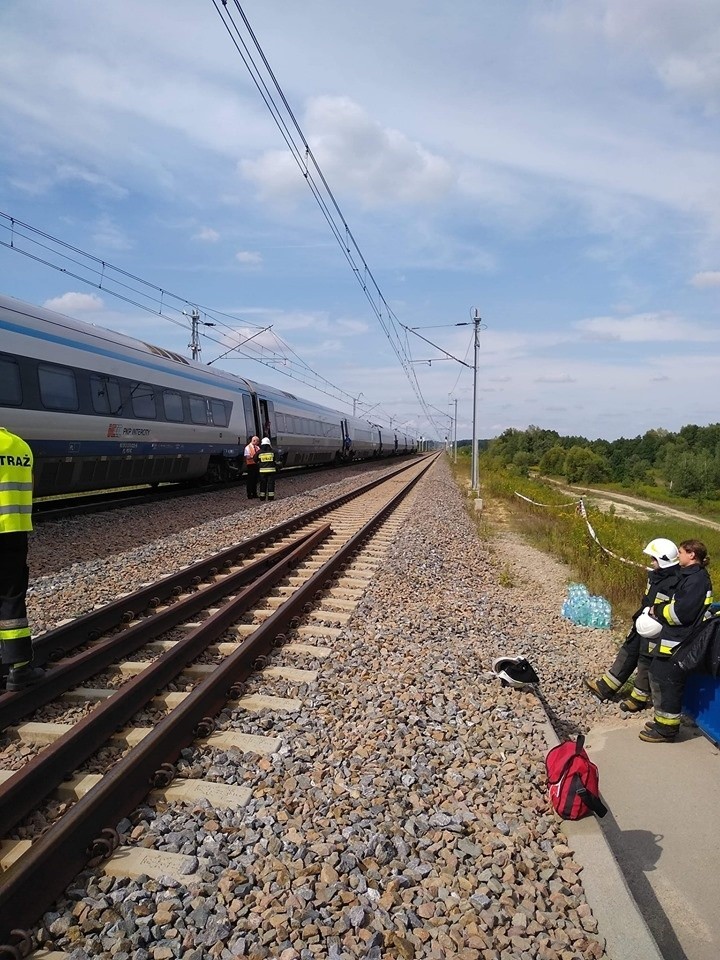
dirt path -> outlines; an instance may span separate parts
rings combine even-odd
[[[674,517],[715,530],[720,530],[720,523],[661,504],[647,501],[633,496],[586,487],[569,486],[547,478],[542,478],[554,484],[559,489],[571,496],[581,495],[586,499],[590,499],[600,509],[608,509],[611,504],[623,504],[629,506],[629,512],[622,515],[637,519],[643,518],[647,519],[649,514],[660,514]]]

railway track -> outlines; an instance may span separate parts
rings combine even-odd
[[[164,484],[154,489],[147,486],[80,495],[43,499],[33,502],[33,519],[35,523],[44,523],[91,513],[102,513],[133,506],[139,506],[204,494],[210,494],[234,488],[244,490],[245,478],[209,484]],[[375,462],[387,465],[388,461],[370,461],[356,460],[349,463],[334,463],[289,467],[278,471],[277,482],[281,491],[283,481],[307,475],[339,470],[343,467],[354,466]],[[398,459],[406,460],[408,455],[400,455]]]
[[[322,660],[367,584],[387,526],[401,522],[390,518],[435,458],[410,464],[339,499],[309,512],[49,632],[36,642],[38,661],[52,663],[42,684],[22,692],[0,696],[0,726],[8,737],[42,748],[16,769],[0,771],[0,837],[7,837],[32,815],[41,800],[59,789],[70,808],[34,840],[5,841],[0,850],[6,869],[0,876],[0,956],[24,957],[33,945],[28,930],[85,865],[132,860],[129,849],[119,850],[115,825],[146,799],[150,790],[164,790],[167,797],[208,796],[219,786],[204,781],[175,783],[175,762],[187,745],[231,745],[252,754],[273,753],[278,739],[223,730],[217,716],[227,710],[294,709],[293,698],[260,698],[248,696],[242,685],[255,670],[301,684],[317,673],[270,661],[299,654]],[[83,774],[80,768],[109,743],[119,744],[123,756],[100,774]],[[76,714],[74,724],[38,719],[49,708]],[[152,871],[151,851],[142,849],[143,872]],[[162,853],[158,870],[168,873],[168,853]]]

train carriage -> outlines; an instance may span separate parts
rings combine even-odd
[[[35,496],[40,496],[150,483],[228,479],[243,473],[243,449],[249,435],[269,436],[279,452],[279,461],[287,466],[359,459],[384,455],[381,430],[376,426],[279,390],[189,360],[181,354],[0,295],[0,423],[27,440],[35,455]]]

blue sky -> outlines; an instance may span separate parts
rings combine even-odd
[[[483,437],[531,424],[590,437],[633,436],[650,428],[719,421],[717,375],[720,358],[720,8],[715,0],[456,0],[445,5],[416,0],[247,0],[242,6],[373,276],[396,318],[472,364],[469,327],[456,328],[477,308],[484,321],[480,336],[478,434]],[[410,364],[436,423],[430,425],[391,346],[228,36],[212,0],[73,0],[72,4],[6,0],[0,6],[0,210],[194,303],[222,311],[241,339],[273,325],[253,341],[267,359],[292,350],[309,368],[357,399],[357,410],[428,436],[447,433],[450,394],[458,399],[458,437],[471,435],[472,371],[450,360]],[[187,353],[188,330],[0,246],[0,291]],[[346,405],[255,361],[226,358],[217,365],[343,409]],[[201,346],[207,363],[235,342],[229,328],[216,328]],[[409,357],[417,362],[442,354],[408,334]],[[7,221],[0,223],[0,240],[9,241]]]

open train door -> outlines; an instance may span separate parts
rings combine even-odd
[[[273,402],[263,398],[258,395],[259,417],[260,429],[259,433],[261,442],[263,438],[268,438],[276,453],[276,464],[279,468],[284,464],[287,456],[287,452],[280,449],[277,444],[277,432],[275,415]]]
[[[352,460],[352,439],[350,435],[348,423],[347,419],[342,419],[340,423],[341,427],[342,445],[342,449],[339,458],[346,460]],[[336,455],[336,460],[338,459],[338,455]]]

